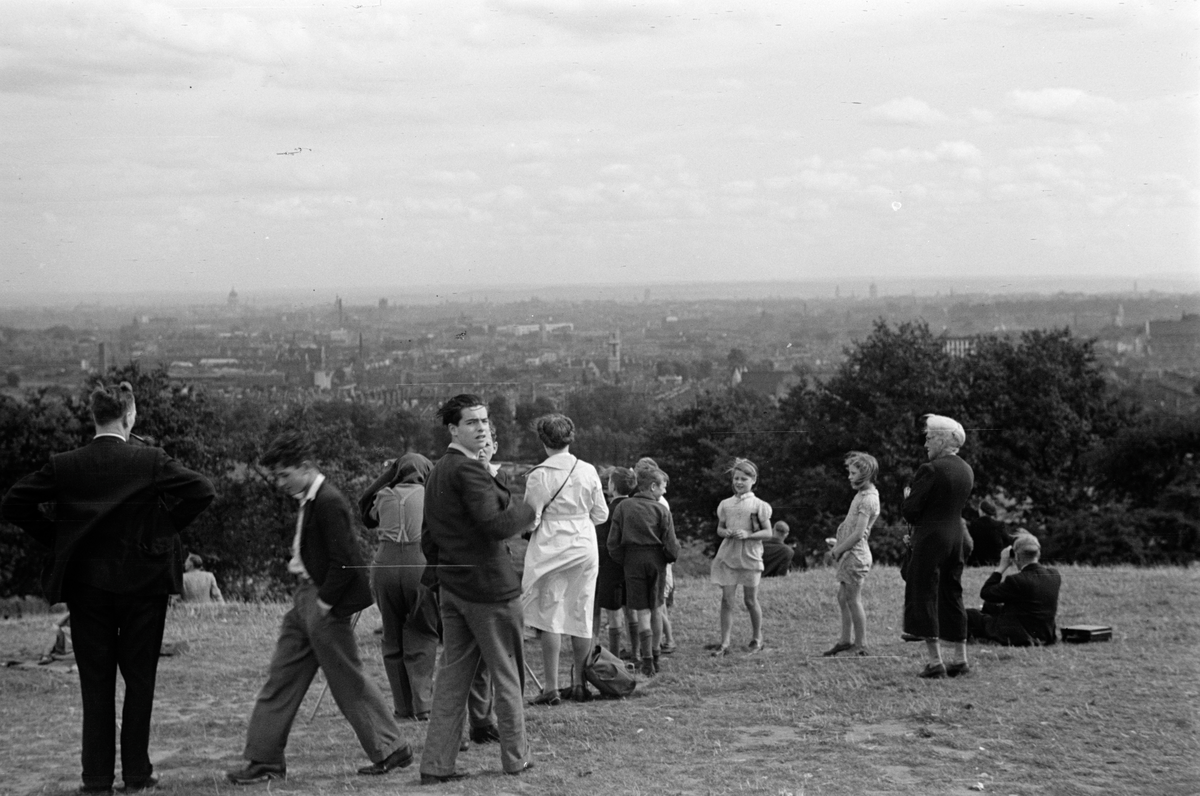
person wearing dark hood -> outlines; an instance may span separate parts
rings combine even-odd
[[[358,501],[364,524],[369,528],[378,528],[380,542],[371,570],[371,587],[383,621],[382,652],[385,671],[392,691],[395,717],[401,719],[427,720],[432,706],[434,670],[438,643],[437,603],[420,581],[427,561],[421,549],[425,480],[432,467],[430,460],[418,453],[405,453],[390,464]]]

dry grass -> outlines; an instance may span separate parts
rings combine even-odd
[[[1196,731],[1200,626],[1200,577],[1194,569],[1064,568],[1063,623],[1112,623],[1113,642],[1027,650],[973,646],[975,673],[947,682],[918,680],[920,649],[897,638],[902,585],[895,568],[878,568],[869,578],[866,593],[872,658],[824,659],[818,654],[837,638],[837,612],[831,571],[819,570],[763,582],[767,651],[712,660],[700,648],[715,637],[717,594],[704,580],[681,578],[674,618],[680,652],[666,660],[668,669],[629,700],[526,710],[536,769],[519,779],[501,776],[495,747],[476,747],[460,756],[458,767],[474,776],[457,784],[420,788],[415,766],[380,779],[353,774],[365,761],[348,725],[327,697],[314,721],[308,721],[320,687],[311,690],[289,743],[289,781],[270,785],[270,792],[303,794],[427,792],[449,794],[829,794],[1096,794],[1200,794]],[[238,790],[224,781],[223,769],[239,764],[246,719],[267,663],[284,606],[234,606],[213,614],[171,613],[167,637],[191,641],[189,653],[161,661],[151,756],[165,779],[161,794],[263,793],[267,785]],[[74,675],[9,667],[0,678],[0,794],[70,794],[78,784],[79,703]],[[34,657],[51,638],[44,618],[0,622],[0,651],[6,657]],[[372,674],[384,685],[373,614],[360,623],[360,640]],[[968,570],[967,593],[975,596],[988,571]],[[403,730],[419,748],[424,730],[408,723]],[[749,640],[744,614],[737,619],[735,641]]]

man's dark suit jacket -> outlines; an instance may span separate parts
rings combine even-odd
[[[182,588],[183,550],[177,533],[209,505],[216,493],[206,477],[183,467],[158,447],[132,445],[117,437],[105,435],[76,450],[54,455],[43,469],[22,479],[9,490],[0,506],[0,514],[52,551],[53,561],[46,585],[46,596],[52,603],[62,601],[64,581],[72,580],[115,593],[179,593]],[[39,508],[44,504],[53,504],[49,517]]]
[[[468,602],[485,603],[506,602],[520,596],[521,586],[505,540],[531,527],[535,517],[534,509],[523,502],[512,500],[509,490],[493,477],[485,465],[451,447],[435,464],[426,481],[422,545],[428,564],[428,573],[434,573],[441,587]]]
[[[300,549],[300,557],[309,576],[318,589],[318,598],[332,607],[331,614],[340,617],[349,616],[371,605],[373,601],[367,573],[353,526],[350,503],[340,491],[327,480],[322,483],[313,499],[305,507]]]
[[[1062,576],[1053,568],[1034,563],[1003,579],[999,573],[993,573],[981,588],[981,597],[988,603],[1003,603],[1002,611],[989,622],[989,635],[995,640],[1015,646],[1028,646],[1032,643],[1053,644],[1057,641],[1056,617]]]
[[[795,553],[793,548],[785,543],[773,539],[763,541],[763,558],[764,568],[762,576],[767,577],[786,576],[790,570]]]

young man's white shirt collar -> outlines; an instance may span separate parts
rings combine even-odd
[[[312,501],[325,479],[324,474],[318,473],[314,478],[309,487],[298,499],[300,503],[297,517],[296,528],[292,548],[292,557],[288,564],[288,571],[306,578],[310,578],[302,561],[300,554],[301,534],[303,526],[306,506],[308,502]]]
[[[126,437],[116,432],[100,432],[95,434],[94,439],[97,439],[101,437],[115,437],[123,441],[127,441]]]
[[[451,441],[448,446],[448,448],[457,450],[461,452],[471,459],[478,460],[478,453],[471,451],[459,443]]]

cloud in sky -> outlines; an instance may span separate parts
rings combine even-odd
[[[1197,72],[1196,7],[1155,1],[1048,0],[1041,4],[882,4],[588,0],[470,0],[301,5],[285,0],[214,6],[195,0],[11,0],[0,33],[0,111],[6,123],[0,164],[0,290],[210,287],[267,288],[281,278],[305,284],[602,282],[612,280],[816,278],[831,272],[946,275],[970,268],[976,275],[1195,273],[1199,251]]]

